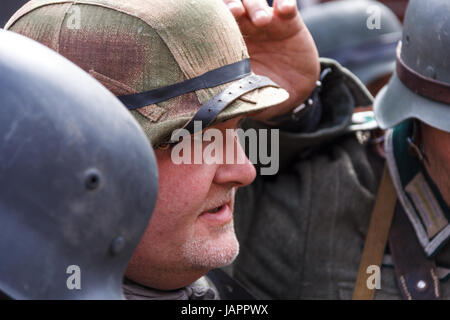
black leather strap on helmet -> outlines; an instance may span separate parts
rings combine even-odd
[[[397,58],[396,69],[398,77],[403,84],[412,91],[417,94],[429,99],[444,103],[445,104],[450,104],[450,84],[439,81],[425,76],[408,67],[401,57],[401,42],[397,49]]]
[[[243,78],[251,74],[250,62],[249,58],[241,61],[218,68],[205,73],[203,75],[175,84],[141,93],[125,95],[118,97],[125,105],[129,110],[133,110],[170,99],[184,94],[202,89],[211,88]]]
[[[247,93],[259,88],[271,86],[276,87],[279,86],[267,77],[252,74],[234,83],[224,90],[206,102],[197,112],[194,117],[183,127],[191,133],[195,132],[194,128],[195,121],[201,121],[202,125],[201,127],[204,128],[208,127],[222,110],[223,110],[235,100]],[[175,143],[179,141],[174,141],[170,143]]]

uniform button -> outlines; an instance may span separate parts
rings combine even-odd
[[[421,280],[419,280],[416,284],[416,286],[417,290],[422,291],[424,291],[427,287],[427,283],[425,281]]]

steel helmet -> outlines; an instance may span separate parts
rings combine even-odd
[[[416,118],[435,128],[445,131],[450,133],[450,61],[448,54],[450,47],[450,2],[446,0],[412,0],[407,9],[405,17],[402,43],[398,46],[397,55],[396,71],[388,85],[377,96],[374,105],[374,109],[376,118],[382,128],[390,128],[409,118]]]
[[[149,141],[127,109],[105,88],[79,68],[58,54],[36,42],[14,33],[0,30],[0,292],[11,299],[122,299],[122,278],[132,254],[146,228],[155,204],[157,191],[157,169],[153,152]]]
[[[335,59],[342,65],[350,70],[366,85],[382,76],[393,72],[395,65],[395,46],[401,38],[401,23],[392,11],[384,5],[376,1],[356,0],[346,0],[326,3],[307,8],[301,12],[303,18],[316,43],[320,56]],[[375,19],[379,16],[379,26]]]
[[[195,132],[193,121],[201,121],[203,129],[239,116],[251,114],[277,105],[288,98],[289,94],[268,78],[253,74],[245,42],[235,19],[222,0],[198,0],[194,1],[178,0],[126,0],[81,0],[77,1],[57,0],[32,0],[14,14],[5,28],[33,39],[58,52],[88,72],[104,85],[130,109],[155,147],[167,144],[176,130],[182,128]]]

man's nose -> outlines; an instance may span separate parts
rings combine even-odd
[[[229,184],[231,183],[238,187],[246,186],[254,180],[256,176],[256,169],[246,155],[245,152],[240,143],[236,133],[234,133],[234,138],[227,141],[223,147],[223,152],[225,160],[223,164],[221,164],[217,170],[213,181],[218,184]],[[230,140],[234,142],[230,145]]]

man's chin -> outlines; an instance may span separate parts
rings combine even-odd
[[[234,231],[233,223],[229,223],[229,224],[222,226],[213,232],[214,234],[208,237],[203,237],[187,241],[183,246],[183,254],[188,263],[195,267],[207,269],[209,270],[225,266],[231,264],[236,258],[239,252],[239,244]]]

